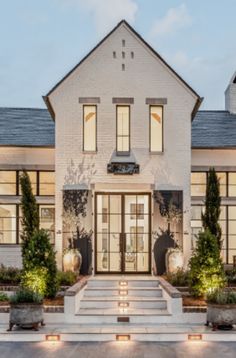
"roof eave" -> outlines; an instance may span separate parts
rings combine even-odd
[[[191,149],[194,150],[236,150],[236,145],[234,146],[210,146],[212,147],[208,146],[191,146]]]
[[[191,120],[193,121],[202,103],[204,99],[204,97],[198,97],[196,101],[195,105],[191,114]]]
[[[47,94],[46,96],[42,96],[43,99],[52,118],[55,122],[55,113],[53,109],[52,105],[48,96]]]

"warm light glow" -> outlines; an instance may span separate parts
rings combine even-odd
[[[200,334],[192,334],[188,335],[188,340],[193,341],[197,341],[202,340],[202,335]]]
[[[130,339],[130,335],[116,335],[116,340],[119,341],[129,341]]]
[[[60,341],[60,335],[46,335],[45,337],[46,341],[55,342],[56,341]]]
[[[125,296],[129,293],[128,292],[127,290],[120,290],[119,293],[119,295],[124,296]]]
[[[120,281],[119,284],[121,286],[127,286],[128,285],[127,281]]]
[[[119,302],[118,304],[120,308],[125,308],[129,307],[129,303],[127,302]]]

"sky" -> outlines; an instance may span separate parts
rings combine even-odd
[[[0,0],[0,106],[11,107],[45,107],[42,97],[108,33],[122,19],[126,19],[135,29],[204,99],[201,109],[224,109],[224,92],[233,74],[236,70],[236,0],[187,0],[183,1],[175,0]]]

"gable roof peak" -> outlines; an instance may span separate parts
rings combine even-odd
[[[44,101],[51,115],[55,120],[55,115],[52,107],[50,101],[49,97],[56,89],[58,87],[88,58],[91,54],[95,52],[95,50],[105,42],[120,26],[125,25],[152,53],[156,57],[171,71],[174,75],[193,95],[197,97],[196,104],[192,114],[192,118],[194,117],[200,105],[203,100],[193,88],[167,63],[144,39],[125,19],[123,19],[95,46],[76,66],[75,66],[48,92],[46,96],[43,96]]]

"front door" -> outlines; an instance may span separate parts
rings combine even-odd
[[[151,245],[150,224],[151,219],[150,212],[150,194],[148,193],[96,193],[95,198],[95,257],[96,273],[150,273],[151,261],[150,249]]]

